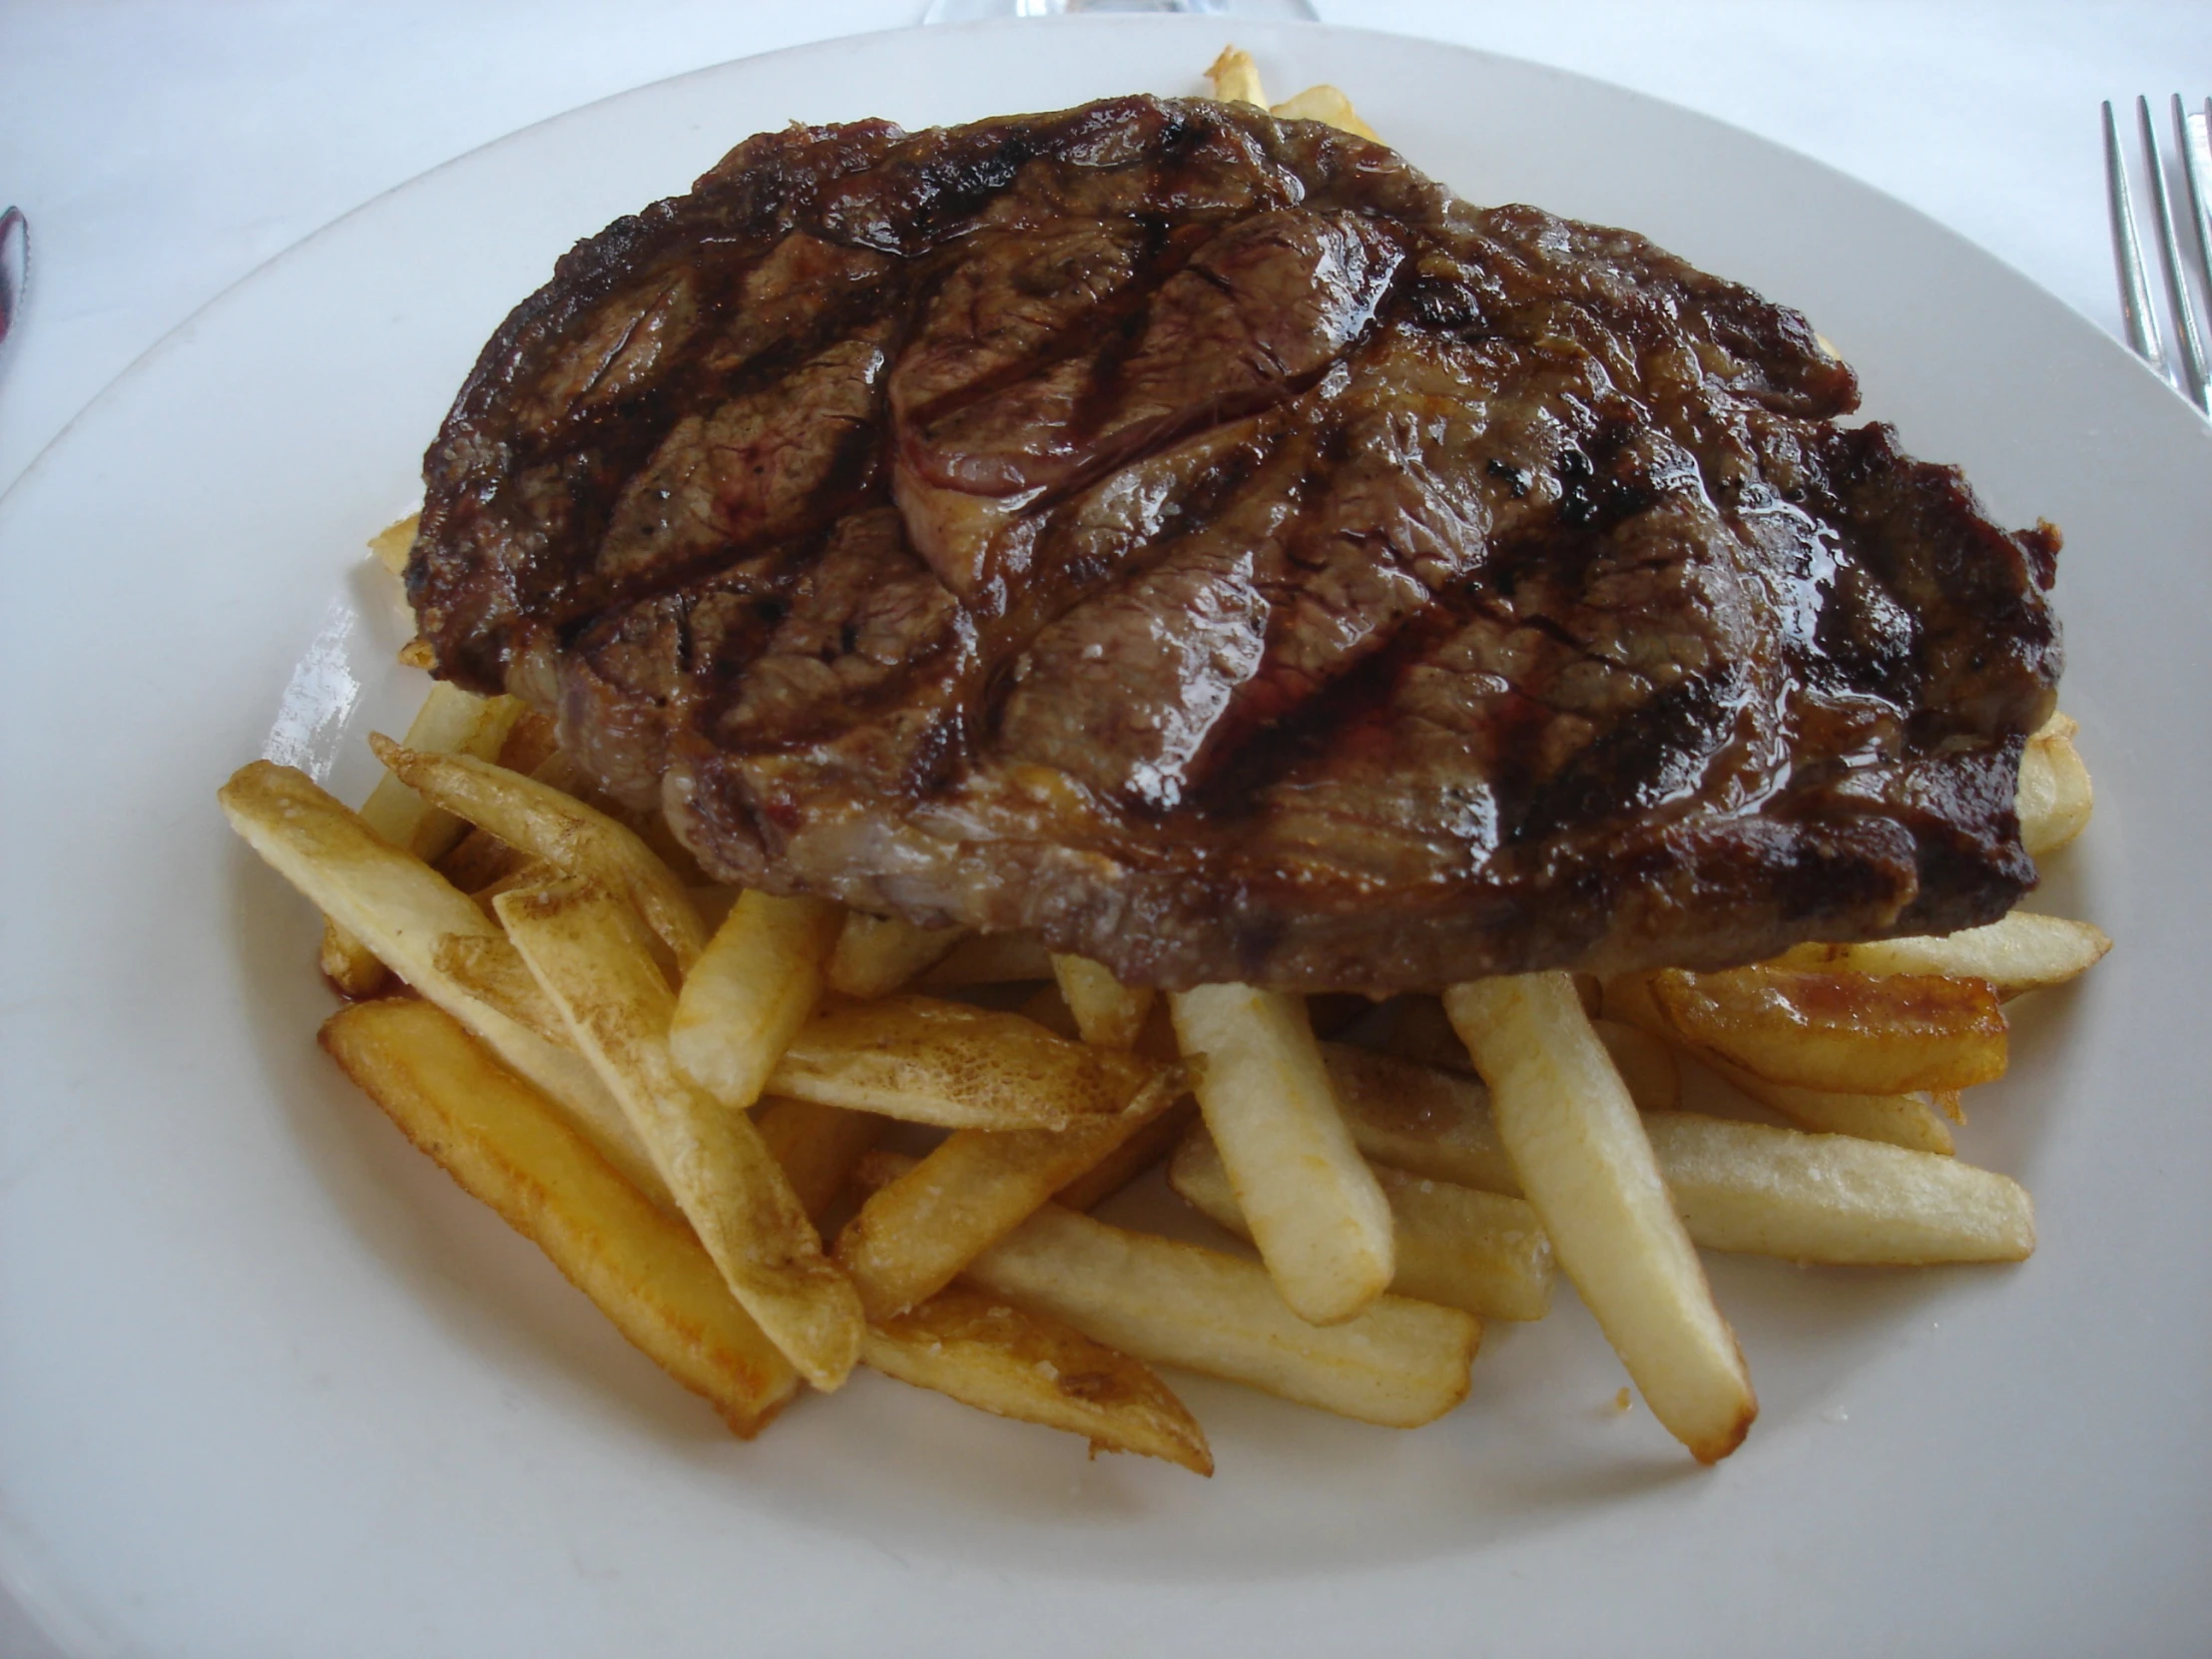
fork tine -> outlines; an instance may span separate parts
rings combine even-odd
[[[2212,284],[2212,98],[2205,99],[2205,112],[2196,131],[2192,132],[2184,104],[2179,94],[2172,95],[2172,109],[2177,145],[2181,155],[2190,211],[2189,217],[2201,267],[2208,284]]]
[[[2107,189],[2116,267],[2119,276],[2121,305],[2131,347],[2152,366],[2163,369],[2163,349],[2146,287],[2127,181],[2111,102],[2105,101],[2102,106]]]
[[[2212,413],[2203,341],[2189,278],[2179,251],[2164,174],[2164,167],[2147,97],[2137,97],[2138,124],[2149,180],[2153,215],[2171,313],[2174,318],[2183,378],[2189,395],[2199,408]]]

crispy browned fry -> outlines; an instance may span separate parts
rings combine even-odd
[[[1554,972],[1487,979],[1453,986],[1444,1004],[1490,1090],[1493,1116],[1523,1186],[1565,1271],[1657,1416],[1701,1461],[1715,1462],[1739,1445],[1757,1412],[1756,1398],[1733,1332],[1714,1305],[1702,1265],[1667,1191],[1635,1106],[1596,1036],[1568,975]]]
[[[904,1314],[870,1325],[862,1357],[872,1369],[993,1413],[1086,1435],[1094,1450],[1130,1451],[1162,1458],[1206,1476],[1214,1463],[1202,1430],[1181,1402],[1145,1364],[1091,1340],[1061,1321],[1021,1309],[972,1287],[957,1284]]]
[[[442,935],[433,946],[432,959],[438,969],[468,993],[551,1043],[570,1049],[573,1045],[567,1027],[510,940],[501,932]]]
[[[772,1096],[760,1102],[754,1121],[765,1144],[784,1170],[810,1219],[818,1223],[844,1189],[859,1158],[870,1149],[888,1122],[877,1115]]]
[[[1772,1255],[1799,1261],[1857,1266],[2023,1260],[2034,1248],[2032,1208],[2026,1192],[2001,1175],[1941,1157],[1869,1141],[1678,1113],[1652,1113],[1644,1124],[1673,1200],[1693,1238],[1707,1248]]]
[[[444,682],[433,682],[406,735],[409,746],[422,751],[465,754],[487,759],[497,754],[523,710],[513,697],[481,698]],[[453,846],[467,827],[461,820],[434,808],[388,772],[380,778],[359,813],[364,823],[394,845],[411,851],[433,863]],[[373,994],[382,983],[383,965],[365,944],[334,922],[326,921],[320,960],[322,972],[342,993],[356,998]]]
[[[2070,718],[2057,714],[2027,745],[2020,763],[2016,808],[2023,846],[2031,856],[2040,859],[2068,844],[2088,825],[2094,807],[2091,780],[2072,741],[2079,728]]]
[[[469,757],[422,755],[372,733],[369,742],[385,765],[420,795],[515,846],[572,874],[594,877],[628,898],[674,954],[680,970],[688,971],[707,944],[706,931],[682,881],[633,830],[544,782]]]
[[[1321,1054],[1296,996],[1228,983],[1172,993],[1169,1006],[1204,1118],[1221,1152],[1263,1260],[1291,1308],[1314,1324],[1332,1324],[1350,1317],[1386,1288],[1393,1274],[1390,1214],[1372,1172],[1356,1148]]]
[[[1127,1050],[1136,1043],[1156,998],[1150,987],[1133,988],[1122,985],[1107,968],[1085,957],[1058,953],[1051,958],[1054,977],[1070,1009],[1083,1041],[1098,1047]]]
[[[1053,1199],[1071,1210],[1088,1211],[1167,1158],[1199,1115],[1196,1101],[1186,1094],[1152,1121],[1135,1131],[1107,1156],[1060,1189]]]
[[[1884,1094],[1811,1090],[1763,1079],[1690,1042],[1669,1022],[1652,993],[1649,975],[1629,974],[1606,982],[1607,1013],[1649,1034],[1677,1044],[1721,1078],[1746,1095],[1811,1131],[1855,1136],[1936,1154],[1949,1154],[1954,1146],[1952,1133],[1940,1114],[1945,1100],[1955,1116],[1955,1093],[1915,1092]]]
[[[948,954],[965,934],[957,927],[923,928],[899,918],[884,918],[849,911],[825,970],[829,986],[844,995],[865,998],[881,997],[896,990]]]
[[[744,892],[684,978],[669,1036],[671,1052],[688,1076],[727,1107],[747,1109],[759,1098],[779,1058],[814,1010],[822,989],[822,965],[843,922],[842,908],[826,899]]]
[[[593,879],[572,877],[552,886],[502,894],[497,907],[510,937],[568,1025],[575,1043],[618,1099],[730,1289],[810,1382],[827,1390],[840,1385],[858,1355],[862,1321],[857,1297],[843,1275],[829,1261],[800,1200],[748,1116],[722,1107],[684,1078],[668,1052],[667,1033],[674,1000],[632,908]]]
[[[1472,1078],[1345,1045],[1327,1044],[1322,1051],[1358,1150],[1370,1159],[1420,1175],[1516,1197],[1520,1183],[1491,1120],[1486,1087]]]
[[[1007,1234],[1069,1182],[1095,1165],[1170,1105],[1183,1092],[1183,1077],[1172,1071],[1150,1074],[1133,1063],[1129,1078],[1134,1085],[1123,1110],[1061,1130],[957,1131],[900,1177],[872,1194],[838,1236],[835,1257],[849,1274],[870,1320],[880,1320],[913,1307],[942,1289],[975,1257]]]
[[[1381,143],[1380,135],[1359,116],[1350,99],[1334,85],[1318,84],[1271,108],[1271,113],[1280,119],[1318,121],[1359,137]]]
[[[321,1045],[403,1132],[461,1185],[533,1242],[603,1311],[628,1340],[685,1386],[708,1398],[736,1433],[751,1438],[791,1396],[798,1382],[791,1365],[733,1298],[689,1229],[644,1198],[539,1094],[492,1059],[444,1011],[417,999],[392,999],[342,1008],[321,1027]]]
[[[1390,1288],[1394,1294],[1461,1309],[1481,1317],[1530,1322],[1548,1311],[1554,1269],[1551,1247],[1526,1202],[1378,1166],[1376,1173],[1390,1206],[1394,1224],[1397,1271]],[[1185,1138],[1172,1162],[1168,1179],[1176,1192],[1218,1224],[1249,1240],[1249,1233],[1217,1149],[1201,1127]]]
[[[1939,937],[1908,937],[1858,943],[1800,945],[1776,960],[1774,966],[1875,975],[1936,975],[1987,980],[2005,998],[2070,980],[2098,962],[2111,949],[2111,938],[2089,923],[2014,910],[1995,923]]]
[[[771,1075],[770,1092],[945,1127],[1002,1130],[1059,1128],[1121,1111],[1151,1068],[1138,1059],[1069,1042],[1019,1015],[915,996],[902,996],[827,1009],[800,1030]]]
[[[1054,977],[1051,956],[1038,935],[1029,931],[965,934],[945,955],[911,979],[912,988],[922,991],[939,991],[975,985],[1050,979]]]
[[[666,1189],[623,1112],[586,1063],[568,1047],[549,1042],[453,978],[438,962],[438,944],[449,935],[487,935],[493,948],[505,945],[492,919],[415,855],[394,847],[297,770],[258,761],[240,770],[219,794],[228,819],[255,850],[320,909],[364,941],[401,979],[455,1016],[505,1063],[553,1098],[622,1172],[651,1197],[667,1201]]]
[[[1231,45],[1225,47],[1207,72],[1213,96],[1217,101],[1247,103],[1265,110],[1268,106],[1260,76],[1251,54],[1247,50]]]
[[[1698,975],[1668,969],[1652,975],[1651,991],[1668,1023],[1692,1044],[1768,1081],[1810,1089],[1876,1094],[1968,1087],[2004,1074],[2007,1024],[1995,989],[1986,982],[1910,974],[1885,977],[1754,967]]]

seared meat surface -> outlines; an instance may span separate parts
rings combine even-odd
[[[1390,989],[1549,966],[1726,965],[1802,941],[1951,929],[1996,918],[2034,879],[2011,810],[2022,738],[2049,714],[2061,653],[2046,601],[2057,537],[1992,526],[1956,471],[1908,458],[1885,427],[1843,428],[1857,384],[1798,315],[1624,234],[1517,207],[1473,210],[1375,144],[1236,106],[1134,98],[911,137],[883,123],[779,132],[746,142],[694,188],[581,244],[488,344],[426,460],[426,507],[408,588],[443,675],[557,710],[564,741],[612,792],[663,810],[718,876],[936,923],[1032,928],[1136,981]]]

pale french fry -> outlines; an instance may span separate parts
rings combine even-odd
[[[957,1131],[900,1177],[871,1194],[835,1241],[835,1258],[851,1278],[868,1318],[878,1321],[914,1307],[945,1287],[969,1262],[1032,1214],[1062,1187],[1095,1165],[1162,1112],[1184,1091],[1180,1072],[1136,1073],[1128,1104],[1110,1116],[1095,1116],[1065,1130]]]
[[[2027,744],[2020,762],[2016,807],[2023,846],[2032,857],[2040,859],[2070,843],[2087,825],[2093,813],[2093,791],[2089,776],[2071,740],[2078,728],[2068,717],[2054,715],[2052,721]]]
[[[1053,973],[1052,957],[1037,934],[1027,931],[964,934],[942,958],[913,977],[911,987],[919,991],[938,991],[974,985],[1052,979]]]
[[[1319,1049],[1297,997],[1225,983],[1173,993],[1169,1005],[1182,1051],[1192,1062],[1194,1090],[1264,1261],[1288,1304],[1307,1321],[1322,1326],[1348,1319],[1386,1288],[1394,1272],[1389,1211],[1373,1173],[1355,1147]]]
[[[1650,976],[1651,991],[1668,1023],[1690,1043],[1771,1082],[1811,1089],[1876,1094],[1969,1087],[2004,1074],[2007,1029],[1999,998],[1987,982],[1903,974],[1884,978],[1754,966],[1711,974],[1663,970]]]
[[[1649,974],[1618,975],[1606,984],[1606,1010],[1614,1019],[1678,1045],[1721,1078],[1746,1095],[1809,1130],[1854,1136],[1946,1156],[1954,1145],[1950,1129],[1938,1112],[1945,1097],[1925,1092],[1874,1094],[1811,1090],[1769,1081],[1734,1065],[1707,1049],[1691,1043],[1669,1022],[1652,993]],[[1955,1114],[1955,1094],[1950,1094],[1950,1111]]]
[[[1359,116],[1349,97],[1333,85],[1317,84],[1272,107],[1270,113],[1280,119],[1318,121],[1343,131],[1372,141],[1381,142],[1380,135]]]
[[[1703,1462],[1717,1461],[1740,1445],[1758,1409],[1736,1337],[1713,1303],[1702,1265],[1669,1196],[1635,1106],[1595,1034],[1568,975],[1555,972],[1474,981],[1446,991],[1445,1007],[1489,1088],[1496,1126],[1561,1264],[1660,1421]]]
[[[731,1291],[811,1383],[827,1390],[839,1386],[858,1356],[862,1322],[858,1299],[842,1274],[829,1261],[800,1200],[747,1115],[721,1107],[682,1075],[669,1053],[667,1035],[674,999],[627,902],[593,879],[572,877],[551,886],[502,894],[496,904],[509,936],[568,1024],[575,1042],[621,1104]]]
[[[887,1120],[873,1114],[772,1096],[762,1101],[754,1116],[755,1125],[771,1154],[783,1169],[810,1220],[817,1223],[842,1193],[859,1158],[871,1148],[887,1125]]]
[[[366,545],[373,558],[395,578],[402,577],[419,529],[419,512],[394,522],[370,538]]]
[[[1247,50],[1227,45],[1206,73],[1215,100],[1225,102],[1241,102],[1267,109],[1267,100],[1256,64]]]
[[[881,997],[895,991],[947,955],[965,934],[959,927],[924,928],[896,917],[884,918],[849,911],[825,970],[829,986],[844,995],[863,998]]]
[[[523,711],[514,697],[482,698],[444,682],[434,682],[407,731],[407,746],[425,752],[466,754],[487,760],[496,757]],[[432,807],[388,771],[378,781],[359,813],[364,823],[390,842],[433,863],[454,845],[467,827],[461,820]],[[382,981],[383,966],[365,944],[334,922],[326,921],[321,951],[321,970],[342,993],[357,998],[373,994]]]
[[[769,1081],[770,1092],[953,1129],[1063,1129],[1085,1119],[1120,1113],[1151,1068],[1139,1059],[1067,1041],[1019,1015],[911,995],[828,1009],[802,1028],[781,1057]]]
[[[1118,1229],[1050,1204],[969,1267],[967,1277],[1015,1303],[1062,1320],[1096,1340],[1141,1359],[1239,1382],[1292,1400],[1384,1426],[1413,1427],[1438,1417],[1464,1398],[1481,1328],[1472,1315],[1394,1296],[1377,1297],[1350,1320],[1328,1327],[1311,1326],[1289,1309],[1261,1264],[1198,1247]]]
[[[1461,1309],[1479,1317],[1521,1321],[1541,1319],[1548,1309],[1554,1270],[1551,1248],[1531,1208],[1523,1201],[1378,1166],[1376,1172],[1393,1216],[1397,1270],[1389,1289],[1393,1294]],[[1170,1165],[1169,1182],[1176,1192],[1216,1223],[1248,1240],[1250,1235],[1216,1146],[1202,1128],[1185,1137]]]
[[[1152,988],[1123,986],[1107,968],[1085,957],[1057,953],[1050,958],[1054,977],[1071,1011],[1083,1041],[1094,1046],[1125,1050],[1132,1047],[1141,1033],[1156,998]]]
[[[438,969],[469,994],[553,1044],[572,1049],[572,1038],[558,1012],[504,932],[442,935],[433,946],[432,959]]]
[[[744,892],[684,978],[668,1039],[675,1060],[691,1079],[729,1108],[751,1108],[784,1050],[814,1010],[822,987],[822,964],[842,925],[843,911],[830,900]]]
[[[575,875],[595,877],[628,898],[674,954],[680,970],[687,972],[706,946],[707,934],[682,880],[632,830],[546,783],[469,757],[420,754],[372,733],[369,744],[388,769],[428,801],[490,831],[502,840]]]
[[[447,1013],[419,999],[388,999],[342,1008],[322,1025],[321,1045],[412,1141],[460,1184],[533,1242],[603,1311],[628,1340],[685,1386],[708,1398],[735,1432],[750,1439],[797,1390],[795,1370],[734,1300],[689,1229],[639,1194],[540,1094],[491,1059]]]
[[[1706,1248],[1770,1255],[1803,1262],[1855,1265],[1893,1265],[2023,1260],[2034,1248],[2032,1207],[2025,1191],[2006,1177],[1947,1158],[1840,1135],[1826,1135],[1680,1113],[1652,1113],[1643,1122],[1672,1198],[1694,1240]]]
[[[883,1375],[942,1393],[983,1410],[1084,1435],[1095,1450],[1129,1451],[1162,1458],[1207,1476],[1214,1463],[1202,1430],[1182,1403],[1144,1363],[1097,1343],[1060,1321],[1018,1308],[969,1286],[952,1286],[910,1312],[872,1324],[863,1343],[863,1361]]]
[[[550,1042],[457,980],[439,963],[438,946],[449,936],[485,935],[487,951],[505,947],[493,920],[416,855],[394,847],[297,770],[259,761],[241,769],[219,794],[232,826],[262,857],[320,909],[358,937],[402,980],[456,1017],[503,1062],[554,1099],[626,1177],[658,1202],[674,1202],[619,1106],[584,1060],[566,1045]]]
[[[1936,975],[1987,980],[2006,998],[2070,980],[2098,962],[2111,949],[2111,938],[2089,923],[2013,910],[1997,922],[1939,937],[1909,937],[1845,944],[1803,943],[1776,959],[1775,966],[1872,975]]]
[[[1192,1125],[1200,1120],[1196,1101],[1186,1094],[1161,1114],[1126,1138],[1114,1151],[1069,1182],[1054,1195],[1055,1202],[1075,1211],[1089,1211],[1168,1157]]]

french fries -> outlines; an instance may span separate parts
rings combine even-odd
[[[2111,948],[2111,939],[2093,924],[2014,910],[1997,922],[1939,937],[1908,937],[1848,944],[1804,944],[1777,958],[1776,966],[1867,975],[1934,975],[1989,981],[2004,999],[2071,980],[2100,960]]]
[[[897,990],[911,979],[946,956],[966,934],[958,927],[923,928],[898,918],[875,917],[855,911],[847,914],[825,971],[829,986],[846,996],[873,999]]]
[[[909,980],[911,988],[925,993],[978,985],[1050,979],[1055,975],[1051,956],[1037,934],[1026,932],[963,935],[942,957]]]
[[[863,1318],[852,1286],[826,1257],[804,1207],[747,1116],[719,1106],[678,1071],[667,1045],[674,1000],[633,915],[611,891],[589,878],[571,877],[550,886],[501,894],[496,906],[510,937],[571,1030],[574,1040],[619,1102],[733,1294],[809,1382],[826,1391],[839,1386],[858,1356]]]
[[[750,1439],[795,1393],[798,1375],[734,1299],[690,1230],[640,1195],[543,1097],[498,1064],[447,1014],[423,1000],[389,999],[343,1007],[322,1026],[320,1044],[411,1140],[469,1192],[536,1244],[630,1341],[682,1384],[709,1399],[734,1431]]]
[[[1316,121],[1372,141],[1381,142],[1380,135],[1359,116],[1348,96],[1333,85],[1319,84],[1271,107],[1270,113],[1280,119]]]
[[[1660,1176],[1638,1113],[1590,1025],[1569,975],[1548,973],[1474,981],[1447,990],[1444,1005],[1491,1092],[1493,1116],[1519,1178],[1566,1272],[1659,1420],[1703,1462],[1716,1462],[1739,1446],[1757,1412],[1756,1397],[1735,1336],[1713,1303],[1705,1273]]]
[[[1054,977],[1070,1009],[1082,1041],[1101,1048],[1132,1049],[1143,1030],[1156,996],[1152,989],[1124,987],[1105,967],[1084,957],[1058,953],[1050,958]]]
[[[1311,1326],[1289,1310],[1263,1267],[1243,1258],[1115,1228],[1049,1203],[968,1267],[967,1278],[1017,1305],[1060,1319],[1099,1342],[1143,1360],[1248,1383],[1283,1397],[1383,1426],[1412,1427],[1441,1415],[1465,1396],[1480,1324],[1464,1312],[1392,1296],[1377,1298],[1351,1320],[1327,1327]]]
[[[1088,1437],[1094,1450],[1132,1451],[1164,1459],[1209,1476],[1214,1463],[1203,1432],[1188,1410],[1144,1363],[1100,1344],[1055,1319],[1015,1307],[968,1286],[951,1286],[912,1310],[869,1326],[863,1346],[864,1363],[883,1374],[1000,1415],[1044,1424]]]
[[[1550,1246],[1531,1208],[1522,1201],[1381,1167],[1375,1170],[1392,1212],[1397,1270],[1389,1290],[1394,1294],[1461,1309],[1478,1317],[1522,1321],[1541,1319],[1548,1310],[1554,1269]],[[1224,1165],[1210,1138],[1201,1129],[1186,1138],[1175,1155],[1168,1178],[1175,1191],[1213,1221],[1241,1237],[1250,1238]]]
[[[1233,46],[1226,46],[1207,72],[1213,98],[1222,102],[1243,102],[1265,110],[1268,106],[1258,69],[1249,51]]]
[[[1304,1319],[1322,1326],[1350,1318],[1386,1288],[1394,1274],[1390,1213],[1379,1185],[1354,1145],[1319,1050],[1296,998],[1239,985],[1211,985],[1172,994],[1170,1005],[1179,1041],[1192,1066],[1194,1090],[1263,1259],[1287,1303]]]
[[[419,754],[372,733],[370,746],[393,774],[428,801],[573,875],[593,876],[626,895],[674,955],[679,969],[688,972],[707,944],[706,931],[682,881],[634,830],[548,784],[466,756]]]
[[[2027,744],[2020,763],[2016,807],[2023,846],[2037,860],[2069,844],[2085,828],[2093,811],[2093,792],[2089,776],[2072,742],[2079,725],[2064,714],[2056,714]]]
[[[826,1011],[800,1030],[770,1075],[770,1092],[941,1127],[1001,1130],[1056,1129],[1121,1111],[1150,1068],[1138,1060],[1070,1042],[1017,1015],[919,997],[891,997]]]
[[[790,1099],[772,1098],[762,1102],[754,1120],[763,1141],[788,1178],[808,1217],[819,1225],[823,1217],[842,1194],[859,1158],[869,1150],[887,1126],[887,1120],[871,1114]]]
[[[1668,1023],[1691,1044],[1767,1081],[1806,1089],[1873,1094],[1963,1088],[2002,1076],[2006,1061],[2006,1023],[1995,989],[1986,982],[1908,974],[1885,977],[1754,966],[1713,974],[1663,970],[1650,978],[1652,993]]]
[[[822,987],[822,962],[834,943],[843,917],[835,904],[816,898],[785,898],[751,890],[742,894],[684,979],[668,1039],[673,1056],[688,1076],[728,1108],[751,1108],[788,1045],[813,1012]]]
[[[834,1254],[851,1279],[869,1319],[880,1320],[904,1312],[942,1289],[975,1257],[1013,1229],[1062,1188],[1095,1165],[1162,1112],[1182,1091],[1182,1076],[1170,1070],[1142,1078],[1124,1107],[1110,1116],[1095,1116],[1064,1130],[958,1131],[900,1177],[873,1193],[839,1235]]]

